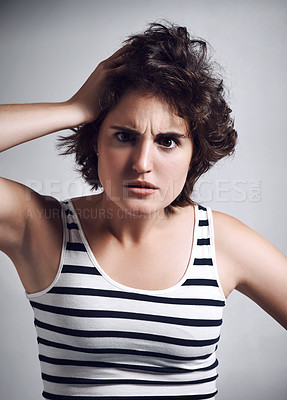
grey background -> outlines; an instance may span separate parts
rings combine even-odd
[[[186,25],[191,32],[208,40],[213,45],[215,58],[224,67],[229,97],[240,139],[235,157],[221,162],[199,182],[195,195],[201,203],[235,216],[267,238],[286,254],[286,148],[286,123],[287,62],[286,51],[287,23],[287,1],[174,0],[144,1],[41,0],[10,1],[0,5],[1,103],[60,101],[67,99],[76,91],[98,63],[117,49],[128,34],[142,31],[148,23],[160,18],[166,18],[176,23]],[[234,292],[228,300],[219,350],[219,400],[261,399],[287,400],[287,344],[286,331],[256,305],[240,294]],[[39,400],[41,396],[41,383],[32,311],[10,259],[0,253],[0,304],[1,326],[0,357],[0,399]],[[73,159],[58,157],[55,150],[56,134],[17,147],[1,154],[1,175],[24,183],[43,193],[51,194],[59,199],[87,193],[88,189],[73,170]]]

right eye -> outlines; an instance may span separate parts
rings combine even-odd
[[[123,143],[132,142],[132,144],[135,140],[135,139],[131,133],[127,132],[122,132],[122,131],[120,132],[116,132],[114,135],[114,136],[118,142]]]

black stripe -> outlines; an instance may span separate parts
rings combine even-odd
[[[95,268],[97,267],[80,266],[64,264],[62,269],[62,273],[68,273],[81,274],[100,275],[99,271]]]
[[[182,361],[188,361],[203,360],[209,358],[211,355],[211,353],[200,356],[195,357],[191,357],[177,356],[172,354],[153,352],[146,351],[140,350],[124,349],[112,348],[82,348],[69,345],[63,343],[59,343],[51,341],[38,337],[37,339],[38,343],[50,347],[57,348],[76,352],[92,354],[123,354],[128,355],[149,357],[156,358],[161,358]]]
[[[106,318],[125,319],[132,320],[149,321],[153,322],[187,326],[207,327],[214,326],[219,326],[223,323],[221,319],[217,320],[205,319],[192,319],[154,315],[140,313],[128,312],[117,311],[103,310],[94,310],[66,308],[53,306],[30,301],[31,306],[37,309],[55,314],[86,318]]]
[[[205,226],[209,226],[209,224],[208,219],[204,220],[199,220],[198,226],[202,227]]]
[[[212,258],[195,258],[194,261],[193,265],[206,265],[211,266],[213,265]]]
[[[75,396],[69,395],[67,396],[63,395],[59,395],[53,394],[43,391],[42,395],[45,399],[52,400],[121,400],[119,399],[126,400],[183,400],[205,400],[214,398],[214,397],[218,392],[217,390],[212,393],[192,395],[175,395],[163,397],[164,396],[126,396],[128,395],[120,396]]]
[[[73,215],[73,213],[70,209],[66,209],[65,212],[66,215]]]
[[[83,385],[93,385],[97,384],[106,385],[115,385],[122,384],[126,385],[130,384],[141,385],[149,385],[172,386],[201,384],[209,382],[216,380],[218,375],[213,376],[208,378],[200,379],[192,381],[158,381],[152,380],[130,379],[99,379],[83,378],[65,377],[61,377],[53,376],[46,374],[42,373],[42,379],[47,381],[60,384]]]
[[[60,359],[48,357],[40,354],[39,357],[39,361],[54,365],[77,366],[83,367],[94,368],[108,368],[123,369],[127,370],[138,371],[151,372],[161,374],[178,374],[195,373],[201,371],[209,371],[216,368],[219,365],[217,360],[211,365],[205,367],[194,369],[179,368],[175,367],[174,368],[168,367],[157,367],[145,365],[140,365],[121,363],[104,362],[83,360]]]
[[[66,250],[77,251],[86,252],[86,249],[84,244],[83,243],[73,242],[67,242],[66,249]]]
[[[201,246],[204,245],[210,245],[210,238],[200,238],[202,239],[197,239],[197,245]]]
[[[216,280],[210,279],[187,279],[183,284],[183,286],[207,286],[218,287],[218,284]]]
[[[201,210],[206,211],[208,210],[204,207],[200,205],[198,205],[198,209]]]
[[[35,326],[50,331],[56,332],[65,335],[77,337],[109,338],[111,337],[116,338],[135,339],[142,340],[155,341],[163,343],[168,343],[181,346],[194,347],[200,347],[209,346],[215,344],[219,341],[219,337],[211,339],[201,340],[197,340],[176,338],[160,335],[139,332],[117,331],[105,331],[85,330],[65,328],[48,324],[35,319]]]
[[[71,223],[67,223],[67,228],[70,230],[74,229],[79,230],[79,228],[78,224],[77,224],[73,222]]]
[[[129,292],[120,291],[112,290],[106,290],[86,288],[60,287],[54,287],[48,292],[51,293],[70,295],[94,296],[136,300],[139,301],[143,301],[159,303],[172,304],[194,305],[205,306],[216,306],[223,307],[226,303],[223,301],[210,299],[184,298],[170,298],[166,297],[154,296]]]

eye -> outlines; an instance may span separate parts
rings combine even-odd
[[[115,131],[114,136],[118,142],[122,143],[133,142],[135,141],[135,139],[133,135],[131,133],[127,132],[119,131],[121,132],[116,132]]]
[[[171,136],[163,135],[165,136],[160,136],[157,140],[158,143],[162,146],[168,149],[171,149],[177,147],[179,145],[179,141]]]

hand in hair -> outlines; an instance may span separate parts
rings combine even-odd
[[[82,112],[82,124],[94,121],[98,116],[101,110],[101,106],[99,100],[105,86],[105,82],[106,78],[114,74],[120,73],[124,68],[124,55],[131,49],[131,45],[127,44],[118,50],[108,58],[100,63],[79,90],[67,103],[77,107],[77,111]]]

